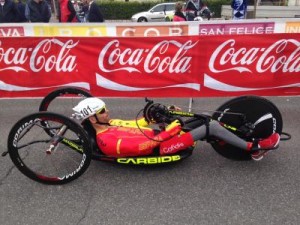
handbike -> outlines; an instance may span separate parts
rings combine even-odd
[[[138,165],[153,165],[170,163],[180,161],[192,155],[194,146],[181,151],[175,154],[162,156],[155,152],[147,156],[118,158],[105,155],[97,145],[95,139],[95,134],[91,127],[87,127],[80,123],[79,118],[74,113],[71,117],[63,114],[68,110],[61,110],[60,113],[54,112],[49,112],[57,110],[53,106],[56,101],[69,102],[75,106],[82,98],[93,96],[85,90],[72,87],[67,87],[56,90],[47,95],[42,101],[39,108],[39,112],[24,117],[17,122],[12,128],[9,134],[8,141],[8,151],[3,154],[3,157],[8,152],[13,162],[20,171],[28,177],[36,181],[47,184],[62,184],[67,183],[77,178],[85,172],[89,165],[91,160],[108,161],[121,164]],[[205,126],[211,120],[216,120],[224,127],[245,140],[250,141],[254,138],[266,138],[272,133],[276,132],[282,135],[281,140],[287,140],[291,137],[289,134],[282,132],[283,124],[281,114],[275,105],[267,99],[256,96],[243,96],[232,99],[226,102],[210,115],[175,110],[162,104],[153,102],[152,100],[146,99],[146,105],[141,111],[148,122],[155,125],[155,129],[162,130],[171,122],[176,119],[180,120],[183,131],[187,132],[196,127]],[[212,137],[204,139],[210,143],[215,151],[226,158],[236,160],[251,160],[250,153]],[[67,104],[60,104],[56,107],[64,106]]]

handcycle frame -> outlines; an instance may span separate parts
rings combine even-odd
[[[26,116],[16,123],[11,130],[8,140],[8,152],[13,162],[21,172],[30,178],[39,182],[50,184],[63,184],[75,179],[81,175],[88,167],[91,160],[106,161],[129,165],[154,165],[172,163],[180,161],[192,155],[195,145],[172,155],[161,156],[155,151],[152,155],[132,157],[113,157],[103,154],[96,144],[95,138],[95,134],[78,123],[75,116],[69,118],[61,114],[48,112],[48,108],[54,99],[60,96],[71,94],[82,97],[91,97],[90,93],[84,90],[72,87],[68,87],[53,91],[42,100],[39,110],[40,112]],[[146,105],[143,110],[143,114],[148,122],[159,124],[159,127],[163,127],[172,121],[178,119],[183,122],[182,131],[187,132],[199,126],[208,126],[209,120],[216,120],[224,127],[245,140],[250,141],[254,138],[264,138],[275,132],[282,135],[281,141],[291,139],[290,135],[282,131],[283,124],[281,114],[275,105],[267,99],[256,96],[242,96],[229,100],[223,104],[211,115],[168,109],[163,105],[152,101],[146,98]],[[43,141],[49,146],[45,150],[45,154],[50,154],[57,148],[59,143],[81,154],[82,160],[74,172],[70,173],[63,177],[47,177],[42,174],[38,174],[25,164],[18,152],[20,148],[24,148],[40,141],[34,141],[18,147],[18,142],[26,133],[30,132],[31,126],[24,124],[29,124],[35,121],[32,126],[36,125],[40,127],[49,135],[49,141]],[[213,137],[208,137],[203,139],[211,144],[214,150],[221,155],[227,158],[235,160],[251,160],[250,153],[225,143]],[[78,135],[79,139],[74,140],[64,137],[65,132],[70,129]],[[52,127],[46,121],[49,121],[61,122],[61,127]],[[26,131],[20,136],[20,130]],[[7,154],[6,151],[3,156]]]

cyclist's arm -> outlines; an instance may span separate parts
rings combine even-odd
[[[142,127],[144,128],[148,126],[149,125],[147,121],[146,122],[145,118],[141,118],[137,120],[127,120],[113,119],[109,121],[109,124],[114,126],[131,127]]]
[[[132,156],[147,155],[151,154],[154,148],[160,145],[162,141],[167,140],[180,132],[181,128],[180,126],[174,126],[167,130],[162,132],[154,136],[153,131],[147,131],[147,137],[139,133],[137,134],[133,132],[128,132],[128,135],[124,136],[124,128],[109,129],[105,131],[97,133],[97,141],[98,145],[102,152],[108,155],[117,157]],[[120,138],[120,129],[123,136]]]

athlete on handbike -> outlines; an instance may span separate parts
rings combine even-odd
[[[183,132],[182,128],[181,121],[175,118],[164,130],[159,132],[149,127],[149,121],[143,117],[136,121],[128,121],[116,119],[111,119],[109,115],[109,111],[104,103],[101,99],[93,97],[88,97],[77,104],[73,109],[78,116],[83,120],[82,125],[87,129],[92,129],[96,138],[97,145],[105,155],[116,157],[141,156],[154,154],[163,155],[170,155],[193,146],[195,141],[206,139],[210,137],[214,137],[250,153],[253,160],[260,161],[269,150],[275,149],[279,146],[280,136],[277,132],[264,139],[255,139],[251,142],[247,142],[226,129],[218,121],[208,120],[206,124],[197,127],[188,132]]]

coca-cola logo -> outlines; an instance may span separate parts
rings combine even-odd
[[[190,70],[192,57],[188,56],[188,52],[197,45],[198,41],[192,42],[194,41],[189,40],[184,43],[180,43],[179,41],[171,40],[164,40],[159,42],[152,48],[137,48],[133,49],[122,46],[119,40],[112,40],[104,46],[99,55],[98,62],[99,69],[103,72],[109,73],[119,71],[137,72],[140,73],[144,72],[149,74],[155,72],[160,74],[165,72],[178,74],[181,73],[185,73]],[[170,49],[175,52],[174,56],[169,54]],[[141,72],[141,66],[144,69]],[[176,51],[173,49],[176,48]]]
[[[209,62],[209,68],[211,72],[215,73],[219,73],[231,71],[237,71],[240,73],[245,72],[254,73],[252,74],[260,73],[264,73],[268,72],[273,73],[279,72],[283,73],[290,72],[300,72],[300,42],[294,39],[282,39],[277,41],[269,46],[265,47],[253,47],[249,48],[243,47],[236,47],[236,42],[234,39],[230,39],[218,46],[211,56]],[[252,68],[256,68],[254,72]]]
[[[55,39],[44,39],[38,43],[35,47],[22,47],[18,48],[10,47],[6,47],[0,40],[0,59],[1,67],[0,72],[5,70],[22,71],[27,71],[28,66],[32,72],[38,72],[42,71],[49,72],[53,71],[60,72],[73,72],[77,65],[76,62],[76,56],[71,54],[71,50],[79,43],[79,41],[75,42],[72,40],[68,40],[65,42]]]

